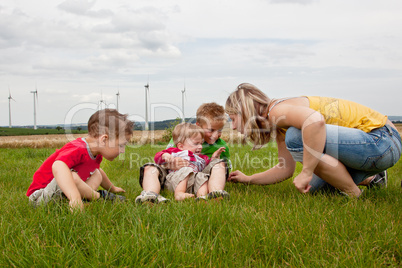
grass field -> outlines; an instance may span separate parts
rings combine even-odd
[[[63,129],[58,130],[54,128],[55,129],[45,128],[39,128],[35,130],[32,128],[12,128],[0,127],[0,136],[11,136],[32,135],[54,135],[65,134],[65,130]],[[79,131],[74,129],[70,131],[75,134],[80,134],[85,133],[88,131],[81,130]]]
[[[134,199],[141,191],[138,182],[139,166],[152,159],[154,154],[163,147],[147,145],[128,148],[124,156],[112,162],[104,160],[102,167],[116,185],[126,189],[127,202],[122,204],[105,203],[100,201],[86,204],[84,213],[71,213],[67,203],[53,204],[43,208],[34,209],[30,207],[25,193],[32,179],[32,175],[42,162],[55,149],[7,148],[0,149],[0,234],[0,266],[31,267],[89,266],[94,267],[267,267],[398,267],[402,266],[401,253],[401,232],[402,206],[401,197],[402,161],[389,170],[390,178],[388,189],[366,191],[359,200],[352,200],[336,195],[300,195],[293,186],[291,179],[279,184],[270,186],[251,186],[228,183],[226,189],[232,195],[229,202],[196,203],[192,200],[156,205],[136,205]],[[263,171],[276,163],[276,148],[272,146],[251,152],[249,147],[233,145],[231,151],[234,168],[243,170],[247,174]],[[162,192],[166,197],[173,199],[172,193]]]
[[[84,137],[88,134],[84,133],[79,134],[65,135],[64,134],[52,135],[30,135],[8,136],[0,136],[0,148],[57,148],[61,147],[68,142],[79,137]],[[139,143],[143,144],[145,143],[149,143],[150,140],[155,141],[152,143],[159,143],[162,139],[165,132],[166,131],[161,130],[157,131],[150,132],[140,131],[134,131],[133,134],[132,142],[137,144]]]

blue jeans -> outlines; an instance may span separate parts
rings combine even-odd
[[[367,178],[391,167],[396,164],[401,155],[401,137],[397,130],[387,125],[383,127],[373,130],[369,133],[356,129],[326,124],[326,141],[324,153],[329,155],[337,159],[345,165],[356,185],[363,181]],[[296,162],[303,162],[303,144],[301,130],[290,126],[286,133],[285,141],[287,148]],[[310,183],[311,187],[310,192],[313,193],[321,190],[332,191],[336,189],[314,174]]]

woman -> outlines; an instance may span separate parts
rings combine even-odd
[[[360,104],[340,99],[320,97],[299,97],[271,100],[254,85],[243,83],[228,97],[225,108],[232,121],[232,127],[242,133],[259,148],[270,141],[271,137],[277,140],[279,164],[263,172],[247,176],[239,171],[233,171],[228,180],[254,184],[273,184],[284,180],[292,176],[295,170],[296,161],[303,163],[302,172],[295,177],[293,182],[295,186],[301,193],[314,192],[321,190],[333,190],[338,189],[350,196],[359,197],[362,191],[356,185],[372,185],[373,178],[378,179],[379,175],[372,176],[383,171],[395,164],[401,156],[401,137],[393,124],[383,115],[371,109]]]

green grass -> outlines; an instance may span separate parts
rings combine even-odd
[[[113,205],[99,201],[86,204],[84,213],[71,213],[66,202],[35,209],[31,208],[25,195],[33,174],[43,161],[55,149],[0,149],[0,266],[32,267],[78,266],[103,267],[137,267],[141,266],[154,267],[353,267],[398,267],[402,266],[401,253],[401,232],[402,206],[401,197],[402,161],[389,170],[390,181],[387,189],[365,191],[363,197],[358,200],[350,200],[342,196],[332,195],[302,195],[297,192],[290,179],[280,184],[265,186],[227,184],[226,190],[232,195],[229,202],[196,203],[192,200],[158,205],[136,205],[133,200],[141,191],[138,182],[139,166],[150,160],[161,147],[147,145],[137,148],[128,148],[123,158],[110,162],[104,160],[102,167],[116,185],[126,189],[127,203]],[[261,171],[275,164],[276,150],[274,146],[251,152],[249,147],[236,146],[231,147],[232,160],[235,168],[240,168],[247,174]],[[166,197],[173,199],[172,193],[162,192]]]
[[[59,134],[65,134],[65,130],[64,129],[56,130],[58,129],[43,128],[39,128],[35,130],[32,128],[12,128],[0,127],[0,136],[11,136],[32,135],[38,135]],[[71,133],[74,134],[87,133],[87,130],[79,130],[81,131],[75,130],[71,130]]]

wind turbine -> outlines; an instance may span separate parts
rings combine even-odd
[[[36,91],[32,91],[29,93],[33,93],[33,97],[34,109],[34,130],[38,129],[37,128],[36,121],[36,105],[38,101],[38,92],[36,87],[35,90]]]
[[[148,120],[148,105],[149,89],[149,80],[145,86],[145,130],[149,131]]]
[[[116,93],[117,101],[117,111],[119,111],[119,101],[120,95],[119,90],[117,94]]]
[[[105,107],[106,108],[107,108],[107,104],[106,103],[103,99],[103,91],[101,91],[101,100],[99,101],[98,110],[102,110],[103,108],[102,103]]]
[[[11,117],[11,100],[16,101],[12,98],[11,94],[10,89],[9,87],[9,98],[8,96],[9,104],[9,128],[12,128]]]
[[[185,89],[181,90],[182,96],[182,109],[183,117],[182,122],[185,122],[185,118],[184,107],[184,101],[186,88],[184,83],[184,88]]]

